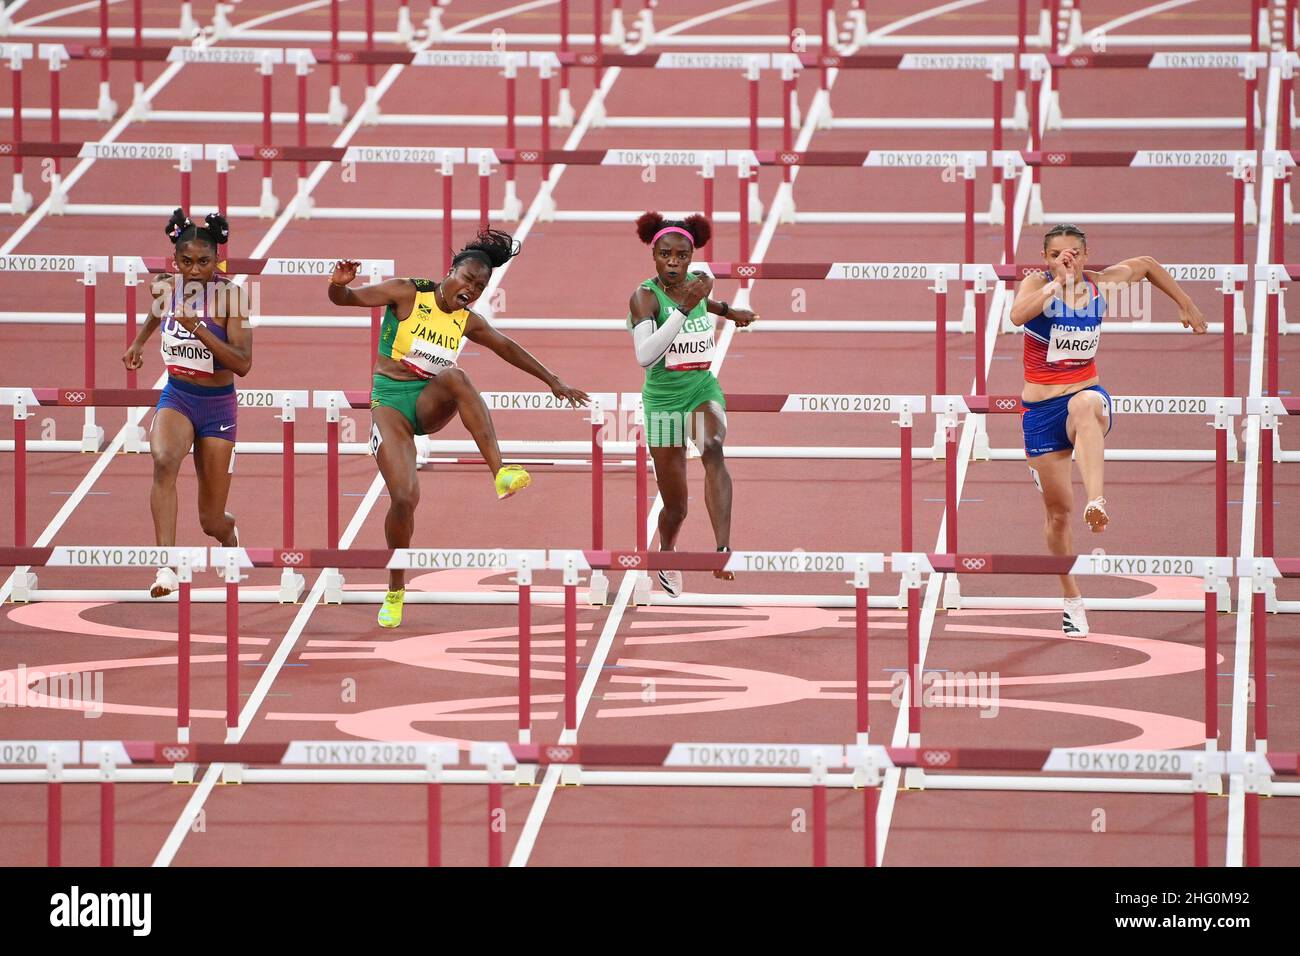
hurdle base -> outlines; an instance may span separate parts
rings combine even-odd
[[[901,789],[908,790],[916,790],[918,791],[927,789],[927,783],[925,772],[920,768],[914,767],[910,767],[905,769],[903,776],[903,780]]]
[[[129,117],[133,121],[146,121],[149,117],[152,106],[151,102],[144,94],[144,88],[142,83],[136,83],[134,89],[134,93]]]
[[[942,597],[942,607],[946,610],[962,610],[962,598],[960,584],[956,574],[949,573],[945,575]]]
[[[396,30],[399,40],[403,43],[409,44],[414,39],[415,31],[412,19],[411,19],[409,7],[404,5],[399,8]]]
[[[1044,212],[1041,193],[1041,184],[1032,182],[1031,187],[1030,199],[1028,211],[1028,223],[1031,225],[1040,225],[1044,223]]]
[[[637,14],[637,24],[635,28],[639,45],[643,48],[653,42],[655,34],[652,9],[648,5]]]
[[[192,3],[187,1],[181,4],[181,17],[178,32],[179,39],[185,42],[189,42],[201,33],[201,27],[193,16]]]
[[[523,204],[517,193],[516,182],[508,180],[505,187],[505,194],[500,212],[501,219],[508,222],[517,222],[522,217],[523,209]]]
[[[30,603],[33,599],[33,593],[38,587],[37,575],[33,572],[29,571],[15,571],[13,578],[14,582],[10,600],[14,603]]]
[[[99,94],[96,107],[96,119],[101,122],[111,122],[117,117],[117,103],[110,96],[108,83],[100,83]]]
[[[516,786],[537,786],[536,776],[538,768],[537,765],[527,764],[518,764],[514,769],[511,781]]]
[[[262,183],[262,189],[259,201],[259,218],[270,219],[275,218],[279,210],[278,198],[274,195],[271,177],[264,177]]]
[[[592,129],[605,128],[609,119],[603,96],[598,91],[593,97],[588,108],[591,119],[589,124]]]
[[[633,591],[632,604],[639,607],[644,606],[649,606],[651,602],[651,587],[649,577],[646,572],[633,572],[636,576]]]
[[[1017,90],[1015,96],[1015,101],[1012,119],[1012,125],[1015,130],[1026,130],[1028,127],[1028,113],[1026,93],[1024,90]]]
[[[1242,214],[1244,225],[1249,226],[1258,225],[1258,210],[1254,192],[1254,188],[1251,184],[1247,183],[1243,193]],[[1284,205],[1284,220],[1288,225],[1292,222]],[[1284,186],[1284,190],[1289,187]]]
[[[336,569],[330,568],[324,570],[322,577],[324,588],[322,600],[325,604],[343,605],[344,601],[344,586],[346,582],[344,576]]]
[[[576,120],[576,113],[571,100],[570,91],[562,88],[559,93],[556,112],[552,118],[552,125],[563,128],[571,128]]]
[[[14,174],[14,178],[10,201],[10,212],[15,215],[24,215],[32,208],[32,195],[23,189],[23,180],[21,174]]]
[[[174,764],[172,770],[171,782],[175,785],[194,785],[195,781],[195,764],[189,763]]]
[[[241,785],[244,781],[244,765],[236,763],[228,763],[223,765],[221,775],[217,782],[221,785]]]
[[[577,787],[583,785],[581,765],[575,764],[564,764],[562,768],[559,785],[563,787]]]
[[[278,603],[285,604],[294,604],[298,603],[304,590],[305,582],[304,576],[288,568],[284,568],[282,572],[278,597]]]
[[[348,108],[342,100],[340,87],[330,86],[329,105],[327,111],[329,125],[342,126],[348,117]]]
[[[142,454],[150,451],[147,433],[143,426],[136,424],[128,424],[124,426],[125,436],[123,451],[127,453]]]
[[[1004,221],[1004,203],[1002,197],[1002,190],[1000,184],[994,183],[991,189],[991,197],[988,215],[988,220],[990,225],[1001,225]]]
[[[797,212],[792,190],[787,188],[784,183],[779,191],[778,196],[773,202],[777,210],[780,223],[789,225],[797,223]]]
[[[605,606],[608,602],[608,579],[602,570],[593,570],[589,580],[589,586],[585,593],[584,599],[589,606]]]
[[[846,15],[846,23],[848,27],[845,31],[845,37],[842,41],[852,49],[868,45],[870,38],[865,9],[850,9]]]
[[[83,428],[81,443],[81,451],[88,453],[97,453],[102,450],[104,441],[104,429],[100,426],[88,422]]]

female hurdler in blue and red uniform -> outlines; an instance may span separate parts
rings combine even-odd
[[[1161,265],[1148,255],[1127,259],[1100,272],[1084,270],[1088,255],[1085,234],[1076,225],[1064,224],[1052,228],[1044,237],[1044,257],[1048,270],[1027,276],[1019,285],[1011,310],[1012,324],[1024,327],[1023,435],[1032,477],[1042,493],[1046,514],[1046,537],[1049,550],[1056,555],[1074,554],[1071,520],[1073,496],[1070,462],[1074,451],[1088,499],[1082,516],[1094,533],[1104,531],[1109,521],[1103,489],[1104,438],[1111,426],[1111,399],[1100,385],[1095,362],[1107,302],[1097,285],[1110,287],[1147,280],[1175,302],[1184,326],[1201,335],[1207,328],[1201,312]],[[1062,629],[1067,636],[1086,637],[1088,628],[1080,591],[1071,575],[1062,575],[1064,610]]]

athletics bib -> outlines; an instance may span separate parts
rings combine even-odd
[[[380,334],[379,354],[392,358],[422,378],[433,378],[441,372],[456,365],[461,341],[470,314],[464,309],[446,313],[436,304],[435,283],[426,279],[411,279],[418,291],[412,313],[404,320],[399,320],[391,306],[386,311]]]
[[[1095,321],[1085,326],[1053,324],[1051,327],[1046,361],[1050,364],[1054,363],[1081,364],[1094,359],[1098,351],[1101,332],[1100,323]]]
[[[164,363],[169,373],[176,376],[196,378],[211,377],[214,373],[214,358],[212,353],[194,334],[183,327],[174,317],[169,315],[162,320],[161,350]]]
[[[669,371],[684,371],[710,368],[715,354],[715,321],[711,314],[705,311],[702,315],[690,318],[685,321],[681,330],[674,339],[664,357],[665,368]]]

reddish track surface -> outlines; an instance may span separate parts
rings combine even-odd
[[[849,610],[631,608],[621,621],[579,736],[582,741],[842,741],[852,737],[852,614]],[[1144,738],[1131,746],[1193,747],[1202,741],[1200,615],[1094,612],[1088,641],[1064,640],[1057,611],[939,612],[925,666],[1001,673],[1004,691],[996,720],[966,708],[926,711],[925,740],[958,746],[1097,746]],[[409,605],[401,632],[379,630],[372,605],[315,608],[244,739],[505,739],[514,736],[514,607]],[[899,792],[888,834],[885,864],[1190,864],[1191,805],[1176,796],[932,791]],[[527,862],[540,865],[806,864],[810,836],[791,830],[791,811],[809,806],[806,790],[588,787],[557,790]],[[5,710],[3,738],[168,739],[174,731],[174,607],[110,604],[5,606],[0,667],[94,664],[105,671],[108,711],[96,724],[61,710]],[[206,829],[181,843],[176,864],[422,864],[423,803],[420,787],[219,785],[205,802]],[[898,546],[896,462],[732,461],[736,492],[733,544],[747,549],[892,550]],[[933,364],[929,335],[759,333],[734,339],[721,376],[727,392],[930,393]],[[589,541],[587,476],[541,470],[528,493],[497,504],[482,468],[440,466],[425,471],[416,546],[580,547]],[[537,223],[505,281],[505,316],[617,317],[649,263],[627,224]],[[1103,542],[1111,554],[1207,554],[1213,550],[1213,465],[1110,462],[1106,474],[1114,522]],[[1230,208],[1230,185],[1219,170],[1068,170],[1044,174],[1046,210],[1161,210]],[[1219,380],[1219,337],[1111,335],[1102,354],[1103,383],[1114,394],[1213,394]],[[370,363],[362,330],[261,329],[248,388],[363,388]],[[957,226],[779,226],[767,261],[957,261],[962,255]],[[267,255],[395,258],[399,275],[438,274],[439,222],[291,220]],[[1065,115],[1235,115],[1239,83],[1206,83],[1193,104],[1175,74],[1108,71],[1065,77]],[[973,463],[960,505],[963,550],[1041,552],[1040,505],[1019,462]],[[831,98],[838,115],[984,115],[988,82],[971,74],[841,73]],[[807,169],[796,180],[798,209],[960,209],[960,188],[926,171]],[[54,538],[54,543],[147,543],[149,459],[118,454]],[[686,209],[698,204],[698,176],[670,169],[644,184],[634,170],[569,167],[555,192],[559,208]],[[590,391],[635,391],[641,380],[622,332],[512,332],[570,383]],[[724,74],[623,72],[608,99],[609,115],[743,110],[743,83]],[[12,251],[162,255],[161,218],[45,217]],[[0,384],[71,385],[80,379],[81,328],[0,325]],[[1088,229],[1094,257],[1107,261],[1139,253],[1182,263],[1229,261],[1230,226],[1098,226]],[[729,444],[894,444],[897,433],[884,418],[732,414]],[[408,70],[381,101],[385,111],[499,112],[500,82],[482,73]],[[933,307],[921,284],[805,283],[809,318],[926,318]],[[151,863],[190,796],[189,789],[139,784],[119,796],[119,863]],[[330,171],[313,194],[320,206],[436,206],[438,183],[424,170],[368,166],[352,184]],[[279,458],[241,455],[231,502],[250,547],[279,544]],[[1270,619],[1271,750],[1300,747],[1297,618]],[[248,67],[188,66],[154,102],[156,108],[258,109]],[[196,606],[195,738],[222,739],[222,606]],[[98,161],[72,191],[72,200],[172,204],[176,176],[161,163],[135,167]],[[872,736],[885,743],[895,723],[889,680],[907,662],[902,612],[872,609]],[[93,461],[70,453],[29,455],[31,536],[46,527]],[[1239,147],[1240,131],[1048,132],[1053,148]],[[249,693],[301,609],[263,604],[241,607],[242,691]],[[445,796],[445,860],[466,865],[484,861],[483,789],[454,786]],[[988,147],[984,131],[816,132],[811,149]],[[44,856],[42,789],[12,786],[2,814],[8,863],[39,864]],[[1199,417],[1119,420],[1110,448],[1213,447]],[[745,131],[592,129],[580,146],[745,146]],[[500,128],[365,128],[354,144],[504,145]],[[82,292],[68,276],[4,281],[7,309],[77,311]],[[535,740],[559,734],[560,651],[540,643],[534,648]],[[1241,31],[1236,4],[1220,2],[1137,21],[1123,32]],[[1272,865],[1300,861],[1300,804],[1279,798],[1265,804],[1263,856]],[[829,797],[831,864],[860,863],[861,795],[834,790]],[[298,544],[324,543],[324,460],[300,456]],[[122,140],[255,142],[256,125],[131,124]],[[838,577],[747,575],[731,586],[689,574],[689,590],[789,593],[842,591]],[[910,33],[1012,32],[1015,5],[988,3],[922,22]],[[264,279],[263,312],[331,314],[319,280]],[[917,465],[916,548],[933,549],[943,512],[943,464]],[[95,861],[96,800],[89,786],[67,796],[66,863]],[[504,412],[495,417],[501,438],[583,438],[580,418]],[[1297,465],[1278,466],[1277,554],[1300,553]],[[462,364],[482,390],[532,390],[536,383],[471,346]],[[632,475],[609,477],[607,544],[634,542]],[[43,587],[143,587],[147,573],[43,570]],[[370,458],[346,457],[341,468],[345,528],[376,476]],[[992,359],[989,392],[1018,391],[1020,338],[1001,336]],[[1235,616],[1221,617],[1221,748],[1229,745]],[[784,4],[769,4],[703,29],[771,33],[784,30]],[[964,594],[1054,594],[1051,580],[966,577]],[[975,341],[949,336],[949,390],[971,390]],[[693,502],[680,547],[711,549],[698,468],[692,467]],[[794,282],[759,281],[753,307],[767,317],[788,317]],[[98,335],[100,384],[121,385],[121,326]],[[506,792],[508,855],[539,791],[516,787]],[[80,434],[80,411],[40,409],[33,431],[70,438]],[[580,661],[587,662],[611,610],[579,608]],[[1089,595],[1145,595],[1170,582],[1133,579],[1086,582]],[[180,541],[201,544],[189,470],[181,477]],[[550,7],[479,26],[529,32],[557,28]],[[96,67],[74,62],[65,80],[70,105],[88,106]],[[717,8],[697,0],[660,0],[658,29]],[[244,162],[232,177],[232,204],[256,204],[261,170]],[[279,440],[279,424],[268,414],[243,413],[240,440]],[[231,253],[250,256],[269,223],[235,220]],[[1223,863],[1227,798],[1211,801],[1211,863]],[[1139,8],[1136,2],[1088,2],[1085,28]],[[1231,554],[1239,551],[1242,465],[1232,465]],[[352,543],[382,548],[382,498]],[[195,209],[205,212],[216,198],[210,163],[195,174]],[[999,257],[1002,227],[979,227],[976,261]],[[1011,416],[995,416],[988,427],[995,447],[1020,442]],[[559,609],[534,610],[535,640],[559,635]],[[898,0],[873,16],[873,29],[929,6]],[[99,286],[102,313],[122,308],[120,279],[108,275]],[[720,225],[714,259],[735,259],[736,225]],[[501,5],[456,0],[445,26]],[[299,440],[324,440],[321,412],[301,414]],[[1237,394],[1247,394],[1250,346],[1238,336]],[[323,9],[286,18],[279,27],[325,28]],[[733,173],[719,172],[718,209],[735,209]],[[1220,317],[1218,295],[1198,284],[1192,292],[1210,320]],[[1296,343],[1284,339],[1282,386],[1295,385]],[[101,137],[100,124],[64,122],[64,139]],[[129,65],[114,64],[114,97],[129,102]],[[590,71],[572,71],[578,113],[590,94]],[[282,201],[293,193],[293,167],[281,163],[275,181]],[[381,573],[352,571],[348,587],[381,588]],[[442,590],[476,583],[429,576],[411,586]],[[521,111],[536,111],[535,79],[520,80]],[[537,188],[536,167],[518,176],[526,210]],[[463,175],[456,206],[476,206],[477,184]],[[324,105],[328,69],[310,79],[313,108]],[[1037,227],[1027,227],[1016,258],[1034,259]],[[345,70],[345,100],[359,102],[358,70]],[[111,439],[124,414],[104,409],[97,417]],[[139,382],[152,386],[161,370],[151,349]],[[149,25],[173,26],[171,8],[146,10]],[[873,578],[873,593],[898,593],[896,576]],[[13,455],[0,455],[0,487],[11,487]],[[326,145],[339,130],[313,125],[311,143]],[[45,105],[43,82],[27,81],[30,104]],[[0,508],[0,541],[12,540],[12,514]],[[236,23],[275,6],[243,2]],[[780,173],[763,171],[761,193],[770,199]],[[1089,828],[1099,806],[1111,822],[1103,835]],[[360,11],[344,3],[345,28],[360,27]],[[23,220],[2,218],[0,241],[8,240]],[[356,679],[357,701],[341,702],[344,679]],[[775,85],[765,90],[764,115],[778,111]],[[818,80],[810,72],[800,90],[805,109]],[[352,413],[357,441],[369,430],[365,413]],[[28,121],[27,138],[47,139],[45,123]],[[922,417],[916,444],[928,444],[932,418]],[[642,702],[643,680],[656,681],[656,702]],[[1295,601],[1300,587],[1283,581],[1278,597]],[[246,584],[271,586],[277,578],[263,570]],[[1078,522],[1079,549],[1095,545]],[[277,107],[293,108],[287,82]],[[59,23],[94,25],[86,14]]]

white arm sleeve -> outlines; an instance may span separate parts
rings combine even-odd
[[[674,309],[663,324],[655,330],[653,320],[645,320],[634,326],[632,330],[638,362],[643,367],[650,367],[666,354],[670,345],[683,326],[687,315],[679,309]]]

